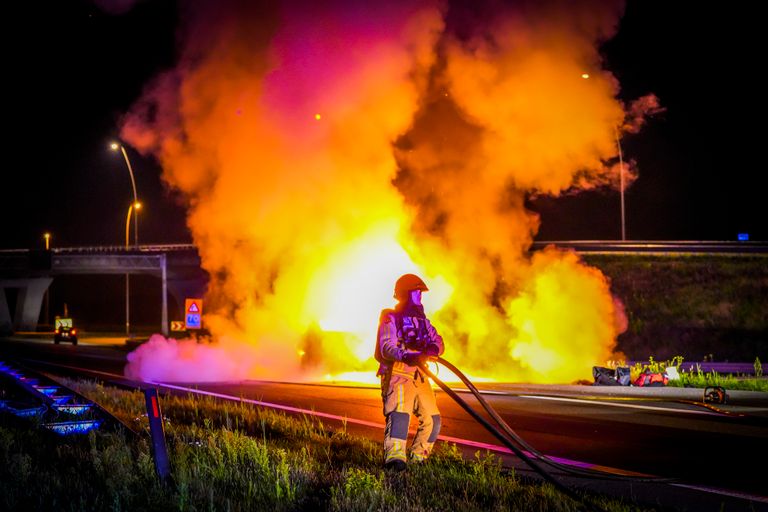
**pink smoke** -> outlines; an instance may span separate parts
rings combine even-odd
[[[177,340],[154,333],[149,340],[127,356],[128,364],[125,370],[126,376],[131,379],[146,381],[197,382],[245,379],[256,361],[255,354],[249,352],[247,346],[238,346],[236,357],[233,353],[233,348],[222,342],[215,345],[208,345],[193,339]]]

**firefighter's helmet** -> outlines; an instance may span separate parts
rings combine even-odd
[[[413,290],[429,291],[427,286],[421,278],[414,274],[404,274],[396,281],[394,291],[394,298],[402,301],[403,300],[407,299],[409,293]]]

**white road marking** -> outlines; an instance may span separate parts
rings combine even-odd
[[[768,503],[768,497],[764,496],[748,494],[739,492],[722,489],[718,489],[701,486],[686,484],[671,483],[670,485],[706,492],[749,500],[756,501],[764,503]]]
[[[530,395],[514,395],[523,398],[543,400],[571,402],[605,406],[629,408],[679,413],[711,415],[722,415],[719,413],[706,410],[681,409],[655,406],[650,406],[635,404],[607,402],[585,399],[561,397]]]

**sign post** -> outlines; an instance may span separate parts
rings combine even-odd
[[[202,323],[201,319],[203,308],[203,300],[200,298],[187,298],[185,302],[185,329],[202,329]]]

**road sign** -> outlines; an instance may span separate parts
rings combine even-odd
[[[201,319],[199,314],[187,314],[185,319],[185,323],[186,329],[201,329]]]
[[[200,298],[187,298],[185,302],[185,329],[200,329],[202,326],[201,317],[203,309],[203,300]]]
[[[185,330],[185,322],[181,321],[171,321],[171,331],[175,331],[176,332]]]

